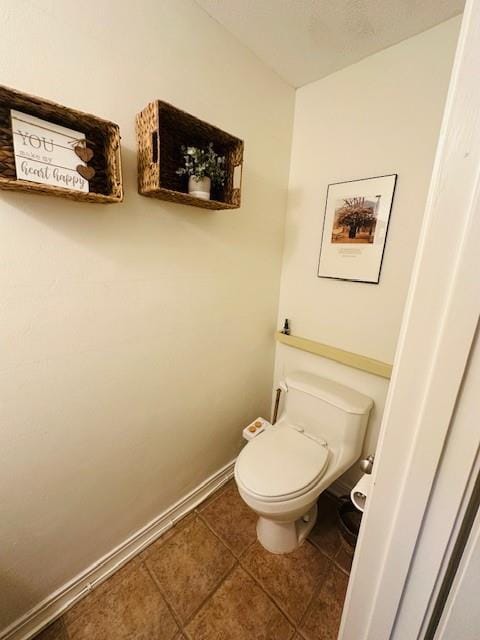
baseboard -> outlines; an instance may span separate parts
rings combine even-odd
[[[213,475],[176,503],[96,562],[83,572],[64,585],[0,633],[0,640],[27,640],[33,636],[71,607],[101,582],[106,579],[170,528],[178,521],[190,512],[211,494],[217,490],[233,476],[234,460]]]

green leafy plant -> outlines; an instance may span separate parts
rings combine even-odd
[[[184,159],[185,166],[177,170],[176,173],[181,176],[193,176],[198,180],[205,177],[209,177],[213,185],[220,186],[224,185],[226,176],[225,165],[225,157],[217,154],[213,148],[213,143],[209,143],[206,148],[200,148],[192,146],[184,146],[183,144],[181,148]]]

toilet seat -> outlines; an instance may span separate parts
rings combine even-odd
[[[329,451],[324,444],[300,432],[290,425],[279,427],[272,427],[249,442],[238,456],[235,471],[236,478],[244,490],[263,501],[276,501],[294,498],[304,493],[317,483],[324,474],[328,465]]]

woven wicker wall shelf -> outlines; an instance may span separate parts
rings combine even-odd
[[[138,191],[142,195],[208,209],[234,209],[240,207],[241,195],[241,178],[243,158],[243,141],[203,121],[160,100],[156,100],[148,105],[136,118],[138,150]],[[214,151],[226,157],[226,168],[227,174],[225,184],[222,188],[212,188],[212,200],[203,200],[189,195],[187,191],[187,178],[176,175],[176,170],[184,164],[180,146],[206,146],[209,142],[213,143]]]
[[[98,203],[116,203],[123,201],[120,149],[120,135],[118,125],[91,115],[65,107],[0,85],[0,189],[58,196],[74,200]],[[51,123],[67,127],[85,134],[87,145],[93,152],[93,157],[88,164],[95,169],[95,175],[89,182],[89,193],[17,179],[16,175],[10,112],[11,108],[45,120]]]

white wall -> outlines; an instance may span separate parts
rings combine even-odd
[[[291,319],[292,333],[337,347],[392,363],[417,242],[460,23],[459,17],[449,21],[297,91],[292,149],[287,220],[278,324],[286,317]],[[397,186],[379,286],[317,278],[317,270],[327,185],[336,182],[381,175],[398,173]],[[365,444],[364,453],[374,452],[388,384],[385,380],[279,344],[277,348],[275,376],[277,380],[293,369],[303,368],[348,384],[369,395],[376,401]]]
[[[0,630],[141,527],[236,455],[243,425],[269,409],[274,351],[272,336],[276,323],[294,92],[190,0],[101,0],[87,3],[88,9],[64,0],[3,0],[1,7],[0,74],[2,83],[116,121],[121,127],[126,194],[124,204],[106,207],[24,194],[0,193],[1,366],[0,371]],[[136,193],[135,114],[154,98],[164,99],[245,139],[243,205],[239,211],[214,212],[143,198]]]

